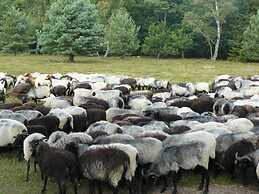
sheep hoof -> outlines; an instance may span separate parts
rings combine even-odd
[[[42,188],[41,193],[45,193],[46,191],[46,189],[43,189]]]
[[[198,191],[204,190],[203,189],[203,185],[200,185],[197,190]]]
[[[173,190],[172,194],[177,194],[177,190]]]
[[[204,190],[203,194],[208,194],[209,190]]]

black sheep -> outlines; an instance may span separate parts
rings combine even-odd
[[[106,113],[105,111],[100,109],[92,108],[93,109],[88,109],[86,110],[87,114],[87,120],[89,123],[90,124],[97,122],[97,121],[106,120]]]
[[[183,118],[180,116],[175,114],[171,114],[164,112],[160,111],[160,113],[158,110],[157,112],[153,112],[150,116],[150,118],[161,121],[165,122],[169,124],[171,121],[175,121],[180,120]]]
[[[44,115],[46,115],[50,112],[51,108],[43,105],[40,105],[34,108],[34,110],[36,110],[40,112]]]
[[[170,128],[163,130],[164,132],[170,134],[168,135],[180,134],[185,132],[189,130],[190,130],[192,129],[188,126],[184,125],[177,125],[179,126],[174,126]]]
[[[51,93],[55,96],[57,97],[58,96],[65,96],[66,94],[67,88],[66,87],[62,85],[57,85],[59,86],[56,86],[51,89]]]
[[[47,129],[48,133],[47,137],[49,137],[53,132],[58,130],[59,125],[60,121],[59,120],[56,116],[51,115],[47,115],[45,116],[39,117],[31,120],[29,121],[28,122],[27,126],[34,125],[42,125]]]
[[[87,127],[88,129],[89,124],[87,118],[87,116],[83,115],[73,115],[73,127],[72,132],[82,132],[86,131]]]
[[[237,142],[236,142],[229,147],[222,156],[220,162],[220,166],[223,168],[228,170],[231,175],[231,179],[233,179],[235,178],[234,173],[234,165],[236,153],[238,153],[238,155],[239,157],[251,152],[253,152],[259,148],[259,140],[256,136],[255,138],[244,139]]]
[[[48,178],[48,177],[52,177],[57,183],[59,187],[59,190],[61,194],[66,194],[66,190],[65,181],[66,179],[70,178],[73,184],[74,188],[74,193],[77,194],[77,184],[78,170],[76,158],[73,153],[70,152],[66,150],[57,148],[50,147],[46,142],[32,141],[31,143],[33,150],[36,150],[36,154],[35,157],[37,162],[38,162],[41,173],[44,179],[44,182],[43,187],[41,191],[42,193],[46,191],[46,186]]]
[[[85,103],[78,106],[85,109],[85,110],[93,108],[101,109],[102,110],[107,110],[101,105],[100,105],[93,103]]]
[[[38,133],[42,134],[47,137],[48,135],[48,131],[44,125],[28,125],[27,128],[27,132],[30,134],[34,133]]]

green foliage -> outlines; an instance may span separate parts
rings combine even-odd
[[[258,34],[259,30],[259,10],[258,10],[256,15],[252,16],[248,27],[247,28],[244,33],[244,38],[243,42],[242,47],[244,51],[244,59],[247,61],[259,61],[259,38]]]
[[[175,50],[177,50],[177,54],[181,54],[182,58],[184,58],[184,53],[185,55],[186,50],[191,49],[193,46],[193,35],[189,32],[187,30],[183,25],[182,27],[172,32],[172,37],[171,35],[172,40],[172,44]]]
[[[174,49],[171,44],[171,34],[170,30],[163,21],[158,23],[153,23],[150,25],[147,37],[146,37],[143,45],[142,48],[143,53],[150,55],[156,55],[158,59],[159,57],[160,59],[161,54],[164,55],[175,53],[177,54],[177,50]]]
[[[42,52],[52,54],[60,54],[69,56],[70,62],[73,62],[75,55],[80,54],[85,54],[97,52],[102,46],[103,42],[103,35],[102,26],[96,22],[98,14],[98,12],[95,5],[91,3],[87,0],[58,0],[52,4],[49,10],[46,15],[47,19],[43,26],[43,31],[41,35],[40,41],[42,45]]]
[[[109,51],[111,54],[116,55],[122,56],[128,55],[132,55],[134,51],[136,51],[139,47],[139,41],[137,37],[139,29],[139,27],[137,27],[132,19],[128,13],[123,13],[120,11],[116,14],[112,15],[109,21],[109,23],[106,30],[106,40],[108,41]]]
[[[0,50],[3,52],[9,53],[13,53],[15,55],[19,52],[24,52],[28,49],[28,45],[30,37],[29,30],[30,27],[27,21],[27,19],[25,15],[15,8],[15,7],[11,6],[8,10],[5,10],[0,19],[0,38],[1,36],[0,45]]]

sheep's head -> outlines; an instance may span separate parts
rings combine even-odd
[[[238,155],[238,151],[235,156],[235,166],[240,169],[245,169],[252,166],[252,159],[250,157],[246,156],[239,157]]]

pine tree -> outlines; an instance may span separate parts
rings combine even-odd
[[[18,10],[12,6],[2,15],[2,16],[0,20],[0,38],[1,36],[0,45],[0,50],[3,52],[9,53],[13,53],[15,55],[19,52],[24,52],[29,49],[28,48],[28,44],[30,40],[30,36],[31,36],[29,28],[30,28],[25,15],[23,14]]]
[[[42,46],[42,52],[52,54],[60,54],[69,56],[69,61],[74,62],[75,55],[80,54],[85,54],[97,52],[103,45],[103,34],[102,27],[97,21],[98,12],[95,6],[87,0],[58,0],[52,4],[49,10],[46,15],[47,19],[43,26],[43,31],[41,35],[40,41]]]
[[[120,10],[117,14],[113,14],[110,19],[107,27],[106,34],[106,39],[108,43],[107,52],[106,50],[106,54],[107,56],[108,52],[114,55],[124,56],[128,55],[132,55],[134,51],[136,51],[139,47],[139,41],[137,37],[139,29],[139,27],[137,27],[132,19],[128,13],[122,13]]]
[[[244,33],[244,38],[243,42],[242,47],[244,51],[244,57],[246,61],[259,61],[259,34],[258,36],[259,28],[259,10],[258,10],[256,15],[252,16],[250,22],[249,26],[247,28]]]

